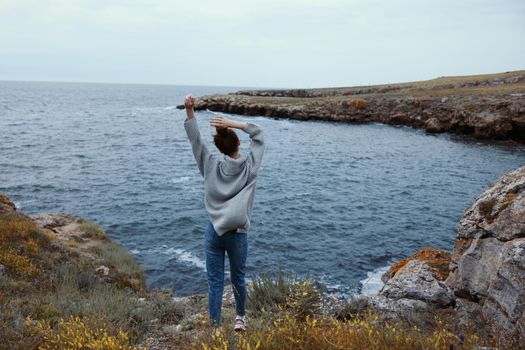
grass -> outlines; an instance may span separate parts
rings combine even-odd
[[[141,286],[145,286],[145,275],[143,269],[125,249],[121,246],[112,242],[105,244],[99,245],[91,247],[91,251],[95,253],[100,263],[110,268],[110,272],[115,271],[118,275],[127,277],[132,282],[137,283]]]
[[[293,277],[289,274],[285,274],[279,269],[274,279],[270,274],[264,273],[256,277],[248,287],[248,309],[256,315],[259,315],[266,312],[273,312],[278,310],[280,306],[284,305],[286,301],[287,293],[289,287],[293,281]]]
[[[337,311],[335,317],[340,320],[347,320],[355,318],[368,311],[369,307],[368,299],[363,297],[354,297],[347,301],[342,308]]]
[[[382,95],[393,95],[410,93],[411,94],[420,91],[426,90],[440,95],[439,91],[449,92],[484,93],[489,91],[493,91],[507,92],[517,90],[523,90],[525,87],[525,82],[523,81],[513,84],[478,86],[455,88],[451,89],[448,85],[455,84],[475,83],[492,79],[503,79],[518,76],[525,76],[525,71],[515,71],[513,72],[465,76],[442,77],[429,80],[412,82],[348,87],[323,88],[305,89],[299,89],[323,96],[330,97],[330,95],[339,96],[363,90],[371,90],[372,94],[362,94],[367,95],[375,94],[373,90],[389,89],[393,89],[378,93]],[[305,98],[306,101],[311,98]]]
[[[416,327],[411,327],[401,324],[382,322],[378,315],[368,314],[365,318],[342,321],[327,317],[308,318],[303,321],[298,320],[288,315],[284,315],[273,322],[259,324],[256,328],[240,336],[232,336],[231,331],[225,330],[216,335],[206,336],[199,346],[189,347],[195,349],[258,349],[263,350],[295,349],[324,350],[357,349],[378,350],[389,349],[394,350],[409,349],[418,350],[441,349],[445,350],[454,349],[473,349],[480,343],[478,337],[470,334],[463,343],[458,336],[445,328],[426,333]]]
[[[79,224],[78,227],[79,229],[82,233],[82,237],[87,238],[93,238],[102,240],[107,238],[107,236],[104,230],[97,224],[84,220],[79,220]]]
[[[321,306],[324,290],[311,278],[298,278],[289,273],[263,274],[253,280],[249,287],[248,305],[249,331],[242,334],[234,333],[231,326],[235,317],[235,308],[223,309],[223,325],[216,334],[206,327],[206,299],[196,297],[175,301],[170,290],[157,290],[147,291],[122,282],[142,279],[145,275],[140,267],[123,248],[106,238],[102,240],[92,237],[97,244],[91,248],[94,256],[78,254],[78,249],[71,248],[46,230],[39,230],[29,217],[19,213],[0,216],[0,258],[5,270],[0,277],[0,349],[105,349],[110,350],[133,349],[147,339],[159,340],[163,349],[379,349],[469,349],[495,345],[501,349],[514,348],[505,337],[496,337],[490,340],[471,332],[459,331],[456,324],[438,319],[426,328],[404,321],[393,323],[383,320],[380,316],[369,312],[367,303],[360,299],[352,300],[334,317],[326,315]],[[94,270],[101,262],[110,267],[110,275],[102,277],[95,275]]]
[[[321,304],[323,291],[319,285],[313,280],[308,278],[300,279],[290,273],[285,273],[280,269],[276,272],[275,277],[269,274],[262,274],[255,278],[249,286],[248,291],[248,308],[253,315],[262,316],[284,311],[301,319],[321,313]]]
[[[87,225],[92,232],[99,232],[92,237],[98,244],[93,247],[95,260],[87,255],[78,254],[76,248],[60,240],[48,230],[41,230],[35,226],[32,219],[20,213],[14,212],[0,216],[0,263],[5,267],[0,277],[0,349],[24,349],[130,349],[146,336],[158,330],[162,322],[178,322],[189,313],[187,305],[174,301],[170,294],[144,291],[144,271],[125,250],[102,235],[94,225]],[[102,261],[111,267],[113,274],[108,278],[101,278],[94,273],[95,269]]]

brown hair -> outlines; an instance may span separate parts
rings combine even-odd
[[[216,132],[213,137],[214,137],[214,142],[218,149],[224,154],[230,156],[237,152],[240,141],[237,135],[233,130],[229,128],[225,128],[221,127],[222,128],[216,128]]]

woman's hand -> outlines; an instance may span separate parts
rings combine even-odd
[[[195,98],[190,94],[185,97],[184,104],[186,112],[187,118],[188,120],[194,118],[195,116],[194,112]]]
[[[217,128],[228,128],[228,127],[232,128],[243,129],[245,128],[247,124],[245,122],[241,122],[228,119],[222,116],[218,116],[213,118],[210,120],[210,125]]]
[[[194,97],[190,94],[186,96],[184,101],[184,105],[186,109],[193,109],[195,105],[195,97]]]

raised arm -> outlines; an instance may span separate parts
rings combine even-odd
[[[243,122],[232,120],[227,119],[221,116],[219,116],[210,120],[210,125],[217,127],[228,127],[240,129],[249,134],[251,140],[250,145],[250,152],[248,156],[251,160],[252,164],[252,172],[255,173],[257,172],[261,164],[265,146],[264,141],[264,134],[262,129],[256,124]]]
[[[185,98],[184,104],[186,111],[187,117],[184,121],[184,126],[189,140],[192,148],[193,153],[195,158],[200,172],[203,177],[205,175],[205,171],[213,158],[213,156],[210,152],[207,147],[202,141],[200,133],[197,122],[195,116],[194,110],[195,98],[190,95]]]

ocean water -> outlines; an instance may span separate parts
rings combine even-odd
[[[374,124],[355,125],[318,121],[299,121],[258,117],[230,116],[259,124],[265,131],[267,146],[258,180],[249,241],[248,276],[252,278],[262,272],[275,272],[278,268],[319,279],[334,293],[374,292],[380,285],[379,276],[390,263],[412,254],[422,246],[452,250],[457,224],[465,209],[486,187],[508,171],[525,164],[525,146],[512,143],[483,142],[464,137],[445,135],[427,135],[423,130]],[[67,212],[100,223],[112,238],[127,248],[145,268],[149,287],[169,287],[179,296],[205,292],[207,287],[202,236],[208,220],[203,201],[203,184],[183,128],[184,112],[174,109],[188,92],[197,95],[234,91],[238,88],[95,84],[0,82],[0,191],[10,196],[21,210],[29,213],[48,212]],[[212,129],[207,122],[213,114],[200,111],[197,116],[203,138],[213,152],[217,152],[212,143]],[[247,152],[249,138],[240,130],[241,152]]]

